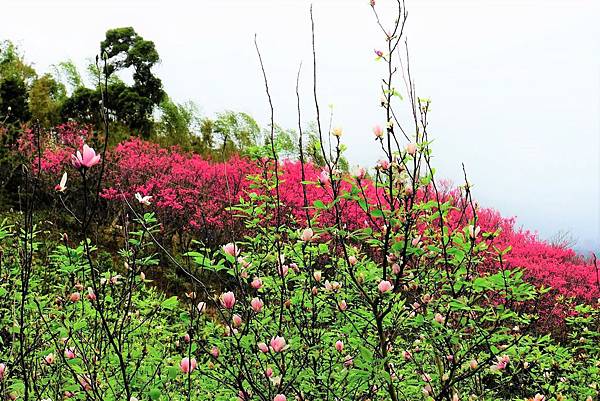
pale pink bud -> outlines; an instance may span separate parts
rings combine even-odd
[[[286,342],[284,337],[276,336],[271,339],[270,343],[271,349],[275,352],[279,352],[283,351],[286,347]]]
[[[196,359],[192,357],[191,361],[188,357],[184,357],[180,362],[180,371],[186,374],[190,373],[194,371],[197,365]]]
[[[234,243],[228,243],[222,247],[224,253],[234,257],[239,255],[240,251]]]
[[[404,350],[406,351],[403,351],[403,358],[406,360],[410,360],[412,358],[412,354],[408,351]]]
[[[345,367],[349,367],[353,365],[353,360],[352,356],[348,355],[346,355],[343,363]]]
[[[401,270],[400,266],[396,263],[395,262],[392,266],[392,272],[397,275],[400,274]]]
[[[66,348],[64,354],[67,359],[74,359],[76,356],[74,352],[71,348]]]
[[[221,295],[221,299],[220,300],[223,307],[227,309],[232,309],[234,306],[236,301],[234,293],[230,291]]]
[[[268,367],[265,371],[266,378],[267,377],[269,378],[272,377],[274,373],[272,368]]]
[[[237,314],[234,314],[232,317],[232,322],[234,327],[237,327],[241,326],[242,322],[242,318]]]
[[[54,363],[55,359],[55,356],[52,352],[44,357],[45,362],[50,365]]]
[[[279,395],[276,395],[273,401],[287,401],[287,400],[286,396],[282,394],[277,394]]]
[[[383,52],[380,50],[375,49],[374,51],[377,57],[379,58],[383,57]]]
[[[338,306],[341,311],[345,311],[347,308],[347,304],[345,300],[341,300],[338,304]]]
[[[199,302],[197,305],[197,309],[199,313],[204,313],[206,309],[206,303],[204,302]]]
[[[251,300],[251,306],[253,310],[257,313],[261,311],[264,305],[263,301],[259,298],[256,297]]]
[[[71,294],[70,293],[69,300],[72,302],[78,302],[81,298],[81,296],[79,292],[75,292]]]
[[[344,345],[342,341],[341,340],[337,340],[335,344],[335,348],[338,352],[342,352],[344,348]]]
[[[343,132],[342,128],[340,127],[336,127],[332,129],[331,134],[336,137],[338,138],[342,136]]]
[[[87,292],[88,290],[87,299],[91,301],[92,301],[96,300],[96,296],[92,288],[90,287],[88,287]]]
[[[444,323],[445,319],[440,313],[436,313],[434,317],[434,319],[437,323],[442,324]]]
[[[259,289],[261,288],[263,284],[261,279],[257,277],[255,277],[251,283],[251,286],[255,289]]]
[[[383,138],[384,134],[384,133],[380,125],[377,125],[373,127],[373,132],[376,139],[378,139]]]
[[[353,255],[348,257],[349,264],[352,266],[354,266],[358,263],[358,259],[354,256]]]
[[[409,143],[406,147],[406,149],[407,153],[413,156],[416,154],[417,150],[417,145],[414,143]]]
[[[189,333],[186,333],[183,337],[184,341],[187,343],[189,343],[191,341],[191,337],[190,337]]]
[[[302,241],[306,242],[311,241],[314,235],[314,233],[312,229],[311,228],[308,228],[304,229],[300,237]]]
[[[88,391],[92,389],[91,385],[91,381],[88,375],[80,375],[78,378],[79,383],[82,388],[84,391]]]
[[[215,346],[213,346],[210,351],[210,353],[214,358],[218,358],[220,354],[219,348]]]
[[[259,342],[258,345],[259,350],[264,353],[270,352],[269,351],[269,349],[267,345],[263,342]]]
[[[477,369],[478,365],[478,364],[477,360],[473,359],[474,360],[471,360],[469,364],[470,368],[474,370]]]
[[[0,381],[2,381],[6,373],[7,369],[6,364],[2,363],[0,363]]]
[[[322,278],[322,272],[320,271],[314,271],[313,274],[313,276],[316,282],[320,282]]]
[[[417,246],[419,243],[421,239],[421,238],[422,237],[418,236],[414,238],[413,238],[411,242],[413,246]]]
[[[390,282],[386,280],[382,280],[378,285],[378,288],[381,293],[384,293],[389,291],[392,290],[393,286]]]
[[[366,176],[366,171],[363,167],[357,166],[352,171],[352,176],[354,176],[357,180],[361,180],[365,178]]]

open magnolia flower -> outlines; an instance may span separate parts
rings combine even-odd
[[[152,196],[147,196],[149,195],[143,196],[138,192],[136,192],[135,195],[136,200],[141,204],[143,204],[147,206],[151,205],[151,202]]]
[[[64,172],[60,181],[55,187],[55,190],[59,192],[64,192],[66,189],[67,176],[67,172]]]
[[[85,168],[90,168],[99,163],[101,159],[101,155],[97,155],[94,149],[89,147],[88,145],[84,144],[83,147],[82,152],[78,151],[73,155],[71,157],[71,162],[74,167],[78,169]]]

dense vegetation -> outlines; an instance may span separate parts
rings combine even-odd
[[[385,50],[376,50],[376,60],[386,66],[380,103],[385,122],[372,130],[382,157],[373,169],[348,168],[343,156],[343,129],[323,127],[316,102],[315,124],[297,133],[271,125],[263,131],[249,115],[227,111],[212,119],[199,117],[194,106],[171,103],[151,67],[160,59],[154,45],[128,28],[109,30],[91,69],[96,84],[87,88],[71,63],[62,63],[58,74],[38,76],[9,41],[0,50],[0,134],[4,145],[0,157],[5,201],[0,222],[0,397],[13,400],[338,400],[597,400],[600,394],[600,284],[596,262],[577,255],[565,245],[549,244],[515,228],[514,221],[476,204],[467,176],[460,187],[445,186],[435,175],[428,122],[431,101],[418,97],[406,61],[400,63],[406,12],[401,1],[393,26],[382,28]],[[133,69],[133,85],[125,85],[116,72]],[[412,120],[397,121],[398,107],[408,107]]]

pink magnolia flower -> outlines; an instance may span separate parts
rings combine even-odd
[[[71,348],[66,348],[64,352],[65,357],[68,359],[74,359],[76,356],[74,352]]]
[[[258,313],[259,312],[261,311],[264,305],[263,301],[260,298],[256,297],[251,300],[251,306],[254,311]]]
[[[480,232],[481,228],[479,226],[475,227],[473,225],[469,225],[468,228],[469,234],[472,239],[476,238]]]
[[[329,183],[331,178],[329,173],[327,171],[323,170],[318,177],[318,180],[320,184],[324,186],[328,184]]]
[[[504,355],[497,357],[497,362],[492,367],[493,370],[504,370],[507,366],[510,361],[510,357],[507,355]]]
[[[233,243],[229,243],[225,245],[222,248],[225,253],[231,256],[238,256],[240,252],[240,251],[237,246]]]
[[[331,134],[336,137],[338,138],[342,136],[343,132],[342,128],[340,127],[336,127],[332,129]]]
[[[416,236],[416,237],[412,239],[411,243],[413,246],[417,246],[419,243],[421,239],[421,237],[420,236]]]
[[[7,368],[5,364],[4,363],[0,363],[0,381],[3,380],[5,374],[7,370]]]
[[[88,290],[87,299],[91,301],[92,301],[96,300],[96,296],[92,288],[90,287],[88,287],[87,292]]]
[[[281,264],[277,266],[277,272],[279,276],[284,277],[288,274],[289,269],[288,265],[281,265]]]
[[[416,154],[417,150],[417,146],[416,144],[411,142],[406,147],[406,149],[407,153],[413,156]]]
[[[353,255],[348,257],[348,260],[351,266],[355,266],[358,262],[358,260],[355,255],[354,257]]]
[[[403,358],[406,360],[410,360],[412,358],[412,354],[408,351],[407,350],[403,351]]]
[[[214,358],[218,358],[220,354],[220,351],[218,347],[214,346],[213,346],[210,351],[210,353]]]
[[[470,361],[469,366],[470,368],[474,370],[477,369],[478,365],[478,364],[477,360],[474,359]]]
[[[60,181],[55,187],[55,190],[59,192],[64,192],[66,189],[67,176],[67,172],[64,172]]]
[[[71,157],[71,162],[74,167],[78,169],[83,168],[90,168],[94,166],[99,163],[101,159],[101,155],[96,155],[95,150],[84,144],[83,147],[82,152],[78,151],[73,155]]]
[[[434,319],[437,323],[442,324],[445,322],[445,318],[440,313],[436,313],[434,317]]]
[[[376,1],[374,0],[370,0],[370,4],[372,8],[373,7],[376,5]]]
[[[366,176],[366,171],[363,167],[359,166],[356,166],[352,171],[352,176],[356,178],[357,180],[361,180],[365,178]]]
[[[377,125],[373,127],[373,133],[376,139],[380,139],[383,138],[384,134],[383,130],[380,125]]]
[[[279,395],[276,395],[273,401],[287,401],[287,400],[286,396],[282,394],[277,394]]]
[[[324,284],[325,289],[329,291],[336,291],[340,290],[342,284],[336,281],[329,282],[327,279]]]
[[[389,161],[385,159],[382,159],[378,161],[376,165],[376,168],[382,170],[386,170],[388,169],[390,165]]]
[[[45,362],[50,365],[54,363],[55,359],[55,356],[52,352],[44,357]]]
[[[70,293],[69,300],[72,302],[78,302],[81,298],[81,296],[79,292],[75,292],[71,294]]]
[[[259,342],[258,345],[259,350],[264,353],[270,352],[269,351],[269,349],[267,345],[263,342]]]
[[[148,206],[152,205],[151,204],[152,196],[147,196],[149,195],[143,196],[138,192],[136,192],[135,195],[136,200],[141,204]]]
[[[234,293],[230,291],[221,295],[220,300],[223,307],[227,309],[232,309],[234,306],[236,301]]]
[[[190,337],[189,333],[185,333],[183,337],[184,341],[187,343],[189,343],[191,341],[191,337]]]
[[[266,368],[265,373],[266,377],[270,377],[269,378],[273,376],[273,372],[274,373],[272,368],[271,367],[267,367],[267,370]]]
[[[338,352],[342,352],[344,348],[344,345],[342,341],[341,340],[337,340],[335,344],[335,348]]]
[[[392,272],[397,275],[400,274],[401,270],[401,268],[398,263],[394,263],[393,265],[392,263]]]
[[[341,311],[345,311],[347,308],[347,304],[345,300],[341,300],[340,302],[339,300],[338,306]]]
[[[314,235],[314,233],[312,229],[311,228],[308,228],[304,229],[301,235],[300,239],[305,242],[311,241]]]
[[[199,313],[204,313],[206,310],[206,303],[201,301],[197,305],[197,309]]]
[[[286,342],[284,337],[276,336],[271,339],[270,344],[271,349],[275,352],[281,352],[287,348]]]
[[[393,289],[393,285],[389,281],[385,280],[383,280],[378,284],[378,288],[381,293],[384,293],[389,291]]]
[[[374,51],[377,57],[379,58],[383,57],[383,52],[380,50],[375,49]]]
[[[261,288],[263,284],[261,279],[257,277],[255,277],[251,283],[251,286],[255,289],[259,289]]]
[[[192,357],[191,361],[188,357],[184,357],[180,362],[180,368],[181,372],[186,373],[190,373],[194,371],[197,365],[196,359]]]

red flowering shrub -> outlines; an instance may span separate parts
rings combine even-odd
[[[108,152],[103,197],[108,200],[127,199],[130,203],[135,202],[135,193],[152,196],[152,206],[169,232],[180,231],[191,231],[202,235],[205,240],[227,238],[226,233],[236,221],[226,209],[237,203],[240,198],[258,189],[252,187],[248,175],[261,173],[261,169],[254,161],[236,156],[224,163],[205,160],[197,155],[183,152],[176,148],[165,149],[153,143],[133,139],[121,143]],[[569,313],[565,301],[556,302],[557,296],[590,302],[600,297],[596,274],[593,266],[572,250],[548,244],[530,232],[514,229],[515,219],[503,217],[492,209],[482,208],[477,211],[477,223],[483,232],[494,232],[499,229],[499,234],[492,243],[500,249],[513,248],[502,260],[506,269],[523,268],[529,281],[554,289],[542,300],[544,309],[551,308],[555,315],[562,317]],[[299,227],[305,226],[306,214],[303,193],[305,189],[309,207],[319,200],[326,203],[331,201],[330,184],[320,169],[311,164],[304,165],[305,180],[320,184],[302,186],[302,165],[296,161],[285,161],[280,164],[280,193],[284,224]],[[72,123],[58,126],[55,131],[43,138],[42,170],[50,175],[49,184],[57,182],[62,171],[71,169],[70,156],[92,137],[92,131]],[[369,224],[376,230],[376,226],[357,202],[340,199],[340,207],[343,211],[344,224],[351,230]],[[377,191],[373,182],[362,178],[360,188],[369,205],[377,203]],[[19,143],[19,151],[25,155],[34,156],[33,131],[27,131]],[[450,214],[447,222],[453,230],[464,228],[473,215]],[[459,191],[445,188],[443,198],[452,202],[462,199]],[[321,211],[318,218],[323,225],[333,225],[333,212]],[[340,193],[350,192],[355,179],[349,177],[340,183]],[[313,218],[316,209],[310,207],[309,216]]]

